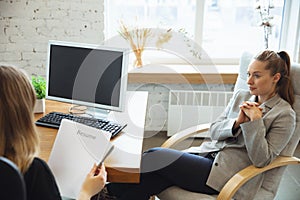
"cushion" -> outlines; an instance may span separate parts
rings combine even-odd
[[[291,73],[292,83],[294,87],[295,99],[295,101],[293,107],[295,111],[297,116],[296,121],[299,122],[300,122],[300,86],[299,88],[300,82],[300,64],[297,64],[293,63],[292,66]]]
[[[249,89],[247,83],[247,70],[250,63],[253,57],[253,54],[249,52],[244,52],[241,57],[239,63],[240,63],[239,70],[239,74],[237,80],[235,84],[234,91],[238,90],[239,89]]]
[[[190,192],[188,191],[175,186],[173,186],[168,188],[159,194],[158,197],[161,200],[194,200],[198,199],[205,200],[215,200],[217,197],[217,195],[208,195],[200,193]]]
[[[300,86],[299,88],[300,82],[300,64],[294,63],[292,63],[291,73],[292,81],[292,82],[294,86],[294,90],[295,94],[300,95]]]
[[[266,200],[273,200],[274,198],[274,194],[262,188],[258,191],[258,192],[254,198],[254,200],[263,200],[261,199]]]

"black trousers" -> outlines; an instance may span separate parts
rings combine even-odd
[[[119,199],[122,200],[148,200],[150,196],[158,194],[170,186],[177,186],[190,191],[209,194],[217,194],[218,192],[206,185],[206,182],[212,166],[213,159],[182,152],[177,150],[162,148],[152,148],[144,153],[142,157],[141,172],[140,183],[136,184],[128,183],[109,183],[107,186],[108,191]]]

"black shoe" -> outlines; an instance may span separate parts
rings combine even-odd
[[[109,193],[106,186],[100,191],[100,192],[92,197],[91,200],[116,200],[118,199],[114,196],[110,194]]]

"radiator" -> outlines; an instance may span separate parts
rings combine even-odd
[[[233,94],[233,92],[215,91],[183,91],[171,90],[169,94],[168,117],[168,122],[167,135],[171,136],[177,132],[186,128],[199,124],[206,123],[210,123],[216,119],[224,110],[229,101]],[[199,137],[206,137],[208,133],[202,133],[196,136]]]

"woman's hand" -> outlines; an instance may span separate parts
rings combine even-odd
[[[248,102],[244,102],[240,107],[241,110],[247,118],[251,121],[253,121],[261,118],[262,116],[262,108],[260,108],[258,103],[254,102],[250,102],[246,101]]]
[[[239,114],[237,120],[236,120],[238,124],[239,124],[250,121],[250,120],[247,116],[242,109],[240,109]]]
[[[240,124],[244,123],[248,121],[249,121],[249,119],[242,110],[243,109],[240,109],[239,114],[234,124],[233,128],[234,132],[239,128]]]
[[[93,196],[99,192],[104,188],[107,178],[107,173],[105,169],[105,165],[104,167],[103,163],[99,169],[95,163],[93,167],[91,170],[87,175],[82,185],[78,200],[88,200]]]
[[[249,101],[245,102],[241,105],[240,106],[240,111],[238,116],[236,120],[234,125],[233,130],[236,130],[240,125],[241,124],[246,122],[251,121],[258,119],[262,117],[262,108],[260,108],[258,103],[254,102],[247,102]]]

